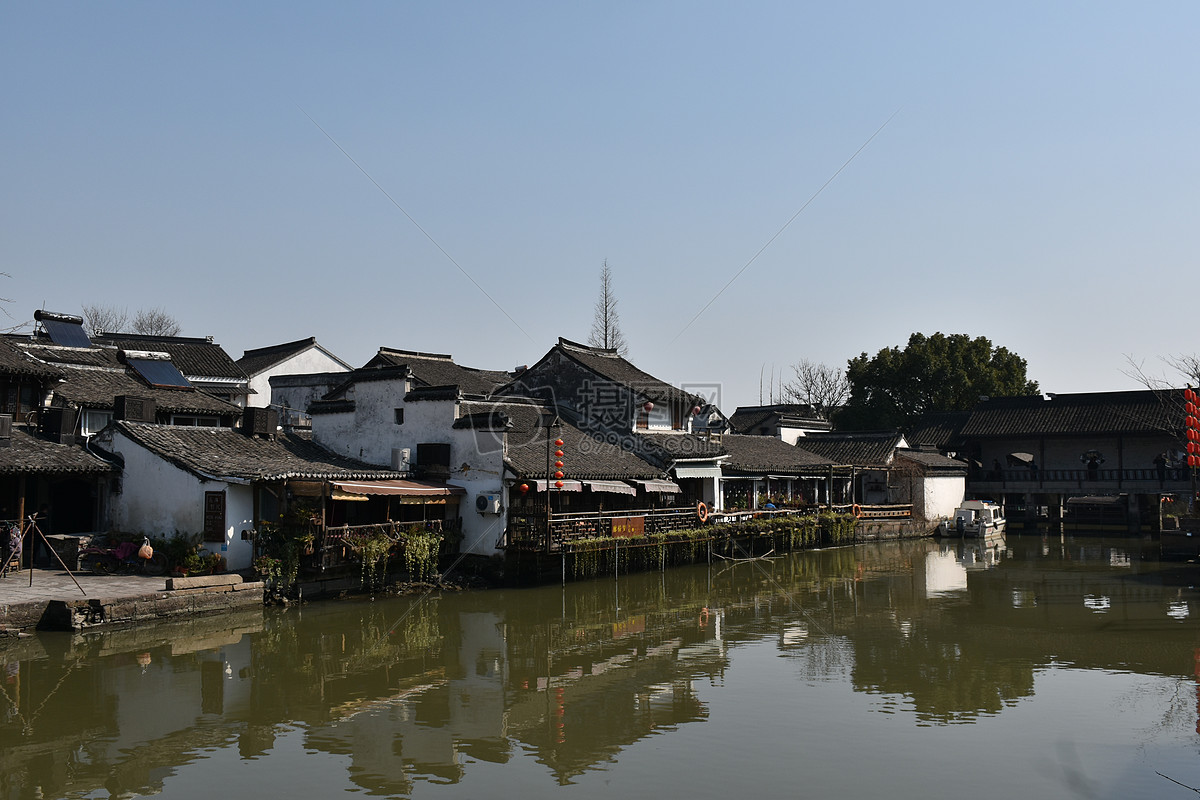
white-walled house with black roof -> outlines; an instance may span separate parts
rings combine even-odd
[[[253,553],[251,536],[260,519],[277,519],[285,493],[318,490],[321,497],[330,496],[330,483],[341,481],[386,481],[405,478],[407,473],[378,468],[331,453],[305,437],[288,433],[261,437],[228,428],[187,427],[116,421],[95,437],[94,446],[111,457],[121,468],[119,490],[114,492],[109,506],[112,530],[168,538],[176,534],[200,538],[211,551],[224,554],[229,570],[249,569]]]

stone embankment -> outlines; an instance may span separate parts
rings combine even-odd
[[[225,613],[249,607],[262,607],[264,588],[263,582],[248,582],[236,574],[210,576],[166,579],[131,581],[114,580],[106,585],[104,579],[86,578],[74,586],[46,577],[36,579],[38,590],[27,590],[23,582],[8,583],[15,575],[0,584],[0,637],[17,635],[35,630],[66,631],[78,632],[102,626],[110,627],[129,626],[196,616]]]

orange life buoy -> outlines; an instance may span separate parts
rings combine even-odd
[[[862,518],[862,507],[858,504],[853,504],[851,510],[852,515],[856,518]]]
[[[701,501],[697,504],[696,511],[698,519],[702,523],[707,521],[709,514],[708,508],[705,503]]]

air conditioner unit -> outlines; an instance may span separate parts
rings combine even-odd
[[[489,514],[496,515],[500,514],[501,508],[501,495],[498,492],[494,493],[482,493],[476,496],[476,510],[481,514]]]
[[[400,472],[406,472],[410,470],[411,460],[411,448],[392,448],[392,470]]]

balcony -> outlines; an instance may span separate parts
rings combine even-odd
[[[1046,469],[1010,468],[998,470],[975,470],[968,477],[968,489],[977,492],[1012,493],[1061,493],[1082,492],[1093,493],[1120,492],[1148,494],[1185,492],[1191,489],[1191,474],[1187,468],[1167,468],[1160,474],[1158,469]]]

